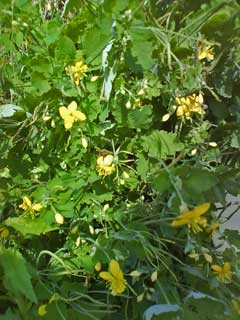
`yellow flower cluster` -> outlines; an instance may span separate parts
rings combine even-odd
[[[82,76],[86,76],[86,73],[88,69],[88,68],[86,64],[85,65],[82,59],[79,59],[76,63],[75,65],[66,67],[65,69],[66,73],[72,77],[73,78],[73,82],[77,85],[79,85],[80,79],[81,81]]]
[[[73,101],[67,106],[69,107],[65,107],[63,106],[59,108],[59,112],[61,117],[64,121],[64,125],[66,130],[71,129],[75,121],[85,121],[86,119],[86,118],[85,114],[78,110],[77,109],[77,103],[74,101]]]
[[[231,266],[229,262],[227,262],[222,265],[224,266],[214,265],[210,266],[215,273],[219,280],[223,282],[224,283],[230,283],[232,279],[232,275]]]
[[[197,94],[193,94],[185,97],[176,97],[176,100],[178,104],[176,113],[177,115],[177,117],[185,119],[191,119],[194,113],[200,114],[201,115],[205,113],[202,107],[203,102],[204,102],[202,94],[196,95]]]
[[[100,176],[106,176],[110,175],[115,172],[115,166],[113,162],[114,159],[112,155],[107,155],[105,156],[99,156],[97,159],[97,163],[96,168]]]
[[[38,203],[32,204],[31,200],[26,196],[25,196],[22,198],[23,202],[20,206],[19,204],[19,208],[21,208],[28,213],[30,213],[31,217],[34,218],[43,207],[40,203]]]
[[[195,233],[199,233],[203,228],[207,227],[207,218],[201,216],[206,213],[210,207],[210,203],[205,203],[196,207],[192,210],[184,212],[175,220],[170,224],[174,227],[178,227],[183,225],[187,225],[189,229],[193,231]]]
[[[115,260],[111,260],[109,264],[109,272],[100,272],[99,276],[108,282],[111,288],[112,292],[111,291],[112,295],[122,294],[121,293],[125,290],[127,283],[120,268],[119,263]]]

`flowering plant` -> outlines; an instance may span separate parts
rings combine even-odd
[[[240,129],[240,63],[239,38],[240,34],[239,1],[207,0],[196,1],[114,0],[69,1],[45,0],[1,0],[0,5],[0,62],[1,68],[0,85],[0,197],[1,201],[0,210],[0,319],[46,319],[99,320],[103,319],[160,320],[198,319],[235,320],[240,316],[239,263],[240,233],[233,222],[239,210],[237,197],[240,193]]]

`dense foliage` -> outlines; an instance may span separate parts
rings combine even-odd
[[[240,316],[240,256],[237,248],[240,242],[239,231],[222,230],[225,221],[220,218],[227,204],[226,194],[240,194],[239,164],[240,152],[240,5],[238,0],[202,0],[196,1],[142,0],[35,0],[0,0],[0,69],[0,153],[0,315],[1,320],[60,319],[83,320],[118,319],[145,320],[198,319],[237,320]],[[218,248],[216,236],[227,243],[226,249]]]

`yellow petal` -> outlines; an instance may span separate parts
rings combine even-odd
[[[206,49],[204,50],[200,50],[198,53],[198,59],[200,60],[204,60],[202,59],[206,58],[207,54]]]
[[[33,204],[32,209],[35,211],[39,212],[43,207],[41,204],[37,203],[35,204]]]
[[[103,158],[104,160],[103,156],[99,156],[97,159],[97,164],[99,165],[103,165]]]
[[[71,112],[65,107],[63,106],[59,108],[59,111],[61,118],[65,120],[66,118],[70,116]]]
[[[172,221],[171,225],[174,227],[180,226],[183,225],[188,224],[189,221],[185,219],[178,219],[173,221]]]
[[[70,112],[72,112],[76,111],[77,107],[77,105],[76,101],[72,101],[68,106],[69,107],[67,107]]]
[[[219,273],[223,272],[222,271],[222,267],[218,265],[213,265],[211,266],[212,270],[213,270]]]
[[[209,209],[211,204],[209,203],[204,203],[196,207],[192,210],[193,214],[197,216],[201,216],[201,215],[206,213]]]
[[[179,106],[177,109],[176,113],[177,115],[177,117],[182,117],[184,115],[184,111],[183,106]]]
[[[75,119],[76,120],[85,121],[86,119],[86,115],[80,111],[76,110],[77,111],[73,111],[72,114],[72,115]]]
[[[64,119],[64,126],[66,130],[71,129],[73,125],[74,121],[74,118],[72,116],[68,116],[68,117]]]
[[[115,260],[111,260],[109,266],[110,273],[114,276],[112,277],[119,278],[123,278],[123,275],[118,262]]]
[[[231,270],[231,266],[229,262],[225,262],[227,263],[224,263],[223,269],[226,273],[227,272]]]
[[[111,282],[114,280],[113,276],[108,272],[100,272],[99,277],[100,277],[105,280]]]
[[[112,283],[112,294],[114,295],[122,293],[125,290],[126,286],[125,282],[124,280],[114,279]]]
[[[24,196],[23,199],[24,204],[29,207],[30,207],[32,203],[30,199],[26,196]]]
[[[114,159],[112,155],[109,155],[105,156],[103,161],[104,163],[104,165],[110,166],[112,164],[113,160]]]

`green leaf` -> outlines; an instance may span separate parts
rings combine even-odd
[[[56,41],[55,46],[55,57],[57,61],[64,62],[69,62],[74,60],[76,51],[74,43],[70,38],[65,36],[62,36]]]
[[[34,88],[37,93],[37,95],[41,95],[47,92],[51,89],[51,87],[48,81],[45,77],[45,76],[40,73],[36,72],[35,71],[32,75],[32,84]]]
[[[156,129],[153,133],[148,136],[143,137],[143,147],[146,152],[148,152],[149,156],[156,159],[161,159],[165,160],[166,159],[170,156],[174,156],[176,152],[181,151],[184,147],[184,145],[180,142],[179,141],[176,134],[174,133],[170,133],[166,131],[162,130],[158,131]]]
[[[18,231],[24,235],[28,234],[37,235],[43,234],[58,229],[58,226],[54,225],[50,225],[54,222],[54,217],[52,213],[51,212],[48,212],[44,213],[40,213],[40,216],[34,219],[27,217],[20,216],[20,217],[9,218],[3,222],[8,226],[11,227]]]
[[[165,170],[154,176],[152,181],[154,189],[159,192],[162,193],[167,191],[171,189],[171,181],[170,181],[168,173]]]
[[[196,168],[192,168],[191,170],[183,180],[183,189],[185,189],[191,192],[198,194],[200,194],[209,190],[213,188],[218,182],[218,178],[212,173],[208,171]]]
[[[37,299],[32,286],[31,281],[30,275],[26,267],[26,263],[22,255],[16,250],[11,248],[10,249],[6,249],[0,245],[0,264],[4,271],[4,282],[6,287],[15,295],[23,294],[24,296],[32,302],[37,303]]]
[[[155,304],[157,305],[153,305],[146,310],[144,314],[144,320],[149,320],[153,319],[154,316],[156,316],[167,313],[171,313],[173,312],[175,313],[181,310],[179,306],[180,305],[174,304]]]
[[[18,315],[15,313],[9,308],[8,308],[4,315],[0,315],[0,320],[20,320],[19,315]]]
[[[152,121],[152,108],[149,106],[145,106],[139,109],[131,110],[130,109],[128,116],[128,123],[130,128],[149,128],[150,125]]]
[[[86,31],[83,37],[83,51],[87,58],[86,61],[88,64],[90,60],[92,64],[100,64],[101,53],[107,44],[111,40],[112,36],[112,21],[109,17],[105,17],[101,19],[100,18],[98,24]]]
[[[33,59],[32,59],[31,63],[31,67],[33,71],[41,73],[51,73],[52,71],[52,66],[48,58],[44,57],[38,57]]]
[[[152,67],[154,63],[154,59],[152,57],[153,47],[152,40],[153,36],[151,31],[147,30],[139,29],[135,28],[130,31],[130,34],[132,42],[131,53],[132,51],[132,56],[137,59],[137,63],[141,66],[143,70],[148,70]]]

